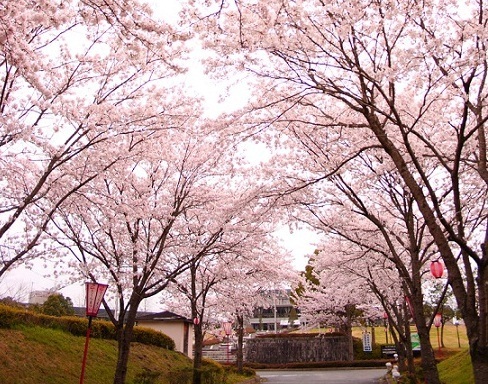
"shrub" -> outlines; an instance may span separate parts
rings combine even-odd
[[[354,359],[357,360],[364,360],[381,359],[381,345],[378,344],[374,345],[371,352],[367,352],[363,351],[363,347],[362,340],[358,338],[353,338]]]
[[[185,367],[187,368],[182,368],[168,372],[168,376],[169,384],[191,384],[193,380],[193,369],[190,367]]]
[[[344,336],[344,333],[337,332],[333,332],[321,333],[314,332],[312,333],[278,333],[274,334],[272,333],[268,333],[255,336],[258,338],[275,338],[279,339],[294,338],[299,338],[322,337],[331,337]]]
[[[157,383],[157,381],[162,374],[161,372],[157,371],[152,371],[146,368],[144,368],[142,372],[137,374],[134,379],[134,384],[153,384]]]
[[[161,332],[146,328],[136,327],[133,331],[133,336],[132,341],[147,344],[153,345],[171,350],[175,350],[175,344],[173,339]]]
[[[213,360],[207,359],[202,359],[201,376],[201,380],[202,384],[220,384],[226,382],[225,377],[226,377],[226,373],[222,365],[217,362]]]
[[[249,367],[243,367],[242,372],[238,372],[238,370],[237,366],[233,365],[228,365],[224,366],[225,371],[230,374],[238,374],[250,377],[256,376],[256,374],[255,370]]]
[[[76,336],[85,336],[88,324],[88,319],[71,316],[69,317],[59,317],[46,315],[32,312],[26,309],[19,309],[0,304],[0,328],[14,328],[21,325],[34,326],[57,329],[70,333]],[[133,342],[138,342],[144,344],[153,345],[171,350],[175,350],[175,343],[170,337],[160,332],[151,329],[136,327],[133,334]],[[92,323],[91,337],[98,338],[116,340],[116,333],[114,325],[108,321],[95,319]]]

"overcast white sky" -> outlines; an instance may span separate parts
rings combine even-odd
[[[18,300],[28,302],[30,292],[41,290],[49,290],[59,288],[63,281],[52,278],[45,277],[50,271],[42,266],[43,263],[39,262],[34,269],[30,270],[25,268],[21,265],[15,269],[10,270],[2,279],[0,283],[0,297],[11,296]],[[312,254],[315,249],[314,243],[317,242],[317,235],[309,231],[304,230],[295,232],[290,234],[287,228],[282,228],[279,232],[280,236],[284,239],[283,245],[290,251],[295,260],[295,266],[298,271],[304,270],[308,260],[307,255]],[[84,281],[64,287],[59,290],[63,295],[72,299],[75,306],[84,306],[85,294]],[[159,304],[159,300],[157,297],[152,299],[147,303],[146,307],[142,306],[141,310],[159,311],[161,308]]]
[[[54,279],[45,277],[49,271],[43,268],[41,261],[32,271],[20,266],[8,272],[2,279],[0,286],[0,297],[11,296],[20,299],[17,295],[22,295],[24,301],[28,301],[28,296],[31,291],[52,289],[59,286],[63,283]],[[198,92],[206,96],[208,116],[216,116],[222,112],[242,107],[249,95],[247,89],[242,87],[233,89],[232,93],[227,96],[223,102],[219,99],[220,93],[224,91],[223,87],[219,87],[203,74],[201,67],[196,64],[187,76],[187,82]],[[315,248],[314,244],[317,240],[317,235],[305,230],[289,233],[288,228],[282,228],[279,233],[284,241],[283,245],[288,248],[295,260],[296,270],[303,270],[308,260],[306,256],[312,254]],[[156,13],[159,17],[172,20],[176,18],[180,6],[178,0],[145,0],[153,5]],[[71,298],[76,306],[83,306],[85,293],[84,282],[79,283],[64,287],[60,292]],[[250,156],[255,157],[251,147],[248,151]],[[156,303],[152,299],[151,311]]]

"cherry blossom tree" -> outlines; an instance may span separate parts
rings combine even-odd
[[[313,185],[316,192],[306,198],[302,194],[300,205],[304,207],[309,214],[299,214],[302,220],[307,220],[310,224],[322,229],[325,233],[340,237],[341,241],[351,243],[351,247],[329,245],[325,242],[322,247],[330,252],[339,252],[335,258],[338,269],[344,270],[340,260],[362,259],[361,264],[356,264],[356,272],[353,265],[348,265],[349,275],[361,276],[363,281],[369,285],[388,313],[397,311],[397,303],[405,301],[403,297],[390,299],[383,294],[385,281],[389,281],[382,272],[377,270],[376,264],[392,272],[394,280],[400,281],[399,289],[405,297],[417,328],[421,344],[423,372],[430,383],[439,382],[434,353],[430,341],[429,332],[433,317],[427,323],[424,313],[424,301],[423,286],[427,276],[430,262],[437,253],[422,217],[416,209],[413,198],[403,185],[395,172],[384,171],[363,154],[354,164],[352,171],[346,170],[341,175],[337,174],[330,179],[328,193],[320,200],[320,191],[323,187]],[[399,357],[408,357],[410,370],[413,375],[413,357],[408,347]],[[405,334],[403,344],[408,346],[411,338]],[[405,317],[401,311],[394,316],[403,321]],[[321,262],[319,257],[315,257],[316,262],[319,266]],[[376,170],[371,175],[370,170]]]
[[[192,253],[190,265],[184,273],[173,279],[173,286],[165,292],[170,295],[172,303],[177,302],[178,308],[189,307],[188,312],[194,320],[194,373],[193,384],[201,383],[201,369],[204,334],[204,326],[212,315],[226,312],[235,314],[243,322],[244,309],[257,302],[255,292],[250,288],[261,287],[279,279],[283,285],[289,280],[290,260],[278,246],[277,241],[273,236],[275,222],[272,209],[267,205],[267,199],[260,199],[261,187],[242,188],[248,183],[244,179],[238,186],[239,190],[228,190],[229,196],[222,196],[218,207],[213,207],[211,212],[204,213],[205,219],[196,220],[201,225],[195,231],[186,250]],[[242,343],[240,365],[242,371]]]
[[[265,308],[270,306],[270,295],[280,294],[288,295],[291,287],[298,281],[298,273],[290,264],[289,260],[275,249],[272,253],[265,252],[261,257],[256,257],[256,251],[250,258],[245,258],[245,265],[235,270],[232,276],[217,287],[208,301],[215,306],[215,310],[221,317],[232,321],[237,334],[237,347],[236,360],[238,371],[242,373],[244,361],[244,333],[245,319],[254,315],[256,308]]]
[[[47,224],[55,211],[72,194],[84,187],[119,160],[116,149],[119,136],[130,135],[134,145],[143,139],[137,137],[137,132],[144,130],[159,130],[163,124],[170,125],[182,111],[176,91],[173,99],[167,96],[170,87],[155,89],[155,84],[168,77],[182,72],[175,60],[183,53],[179,36],[168,27],[151,22],[149,10],[130,0],[121,4],[110,1],[63,1],[49,0],[38,2],[20,0],[16,1],[2,1],[0,5],[0,59],[2,66],[0,77],[0,171],[2,175],[0,190],[0,276],[13,266],[43,253],[42,247],[38,247]]]
[[[347,336],[349,341],[349,361],[354,359],[353,349],[352,328],[361,319],[372,317],[377,313],[380,303],[370,290],[367,281],[359,274],[349,272],[358,268],[353,262],[356,258],[345,259],[341,253],[337,253],[338,257],[334,257],[334,251],[328,243],[327,248],[319,252],[310,260],[309,269],[310,274],[302,276],[298,293],[295,297],[296,303],[300,309],[302,317],[310,324],[335,328]],[[327,252],[327,257],[320,257],[321,252]]]
[[[208,216],[218,215],[216,206],[224,204],[223,197],[228,185],[233,183],[234,171],[229,156],[234,153],[219,139],[223,130],[212,131],[210,126],[189,120],[186,127],[169,129],[146,138],[137,151],[129,150],[125,159],[114,166],[64,204],[53,217],[52,238],[75,256],[68,264],[70,268],[77,268],[83,277],[93,280],[105,280],[114,291],[118,309],[116,313],[104,303],[110,317],[116,328],[119,353],[114,383],[123,383],[125,379],[132,335],[138,309],[142,300],[160,293],[180,274],[192,266],[203,254],[190,252],[192,243],[196,239],[210,245],[220,237],[220,226],[227,223],[209,220]],[[209,237],[199,231],[204,222],[209,224]],[[118,143],[120,151],[124,143],[131,150],[131,141]],[[65,256],[60,262],[68,262]]]
[[[486,208],[488,178],[485,122],[486,76],[487,72],[485,43],[486,3],[476,0],[465,3],[429,1],[425,2],[380,0],[375,2],[358,1],[354,3],[339,0],[304,2],[280,1],[263,3],[210,1],[208,8],[198,10],[202,20],[201,27],[216,33],[206,33],[206,46],[219,52],[208,61],[213,68],[243,68],[259,78],[259,89],[251,103],[252,116],[246,118],[247,128],[255,132],[272,126],[275,133],[271,136],[293,146],[280,136],[299,131],[307,127],[321,133],[326,145],[312,148],[326,154],[329,161],[327,171],[320,177],[327,178],[362,152],[379,151],[378,160],[392,166],[411,196],[448,271],[450,284],[466,325],[476,383],[488,382],[488,302],[486,298],[488,230]],[[291,181],[298,191],[308,180],[306,172]]]

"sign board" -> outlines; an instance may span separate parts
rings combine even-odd
[[[412,351],[420,351],[421,349],[420,345],[420,341],[418,333],[412,333],[411,336],[411,341]]]
[[[397,351],[395,345],[384,345],[382,346],[381,347],[381,354],[386,357],[391,356],[392,356],[397,353]]]
[[[362,337],[363,347],[363,351],[368,352],[372,352],[372,344],[371,333],[367,332],[363,332]]]

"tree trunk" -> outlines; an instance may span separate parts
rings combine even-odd
[[[434,350],[431,343],[429,330],[424,320],[417,323],[417,332],[418,332],[421,351],[421,365],[425,380],[428,383],[436,384],[440,384],[439,374],[436,363]]]
[[[425,318],[423,310],[423,297],[420,289],[414,291],[411,300],[411,304],[413,308],[413,315],[419,337],[421,358],[421,365],[426,384],[427,383],[432,384],[441,384],[435,358],[435,354],[430,337],[430,331]]]
[[[202,351],[203,349],[203,337],[202,324],[200,323],[194,326],[194,348],[193,371],[193,384],[201,384],[202,379],[201,376],[202,361],[203,355]]]
[[[423,190],[412,175],[404,158],[394,143],[390,140],[377,116],[373,113],[366,113],[365,116],[371,129],[383,148],[388,154],[394,163],[398,171],[414,198],[443,260],[449,275],[449,282],[467,328],[467,333],[470,344],[470,352],[473,364],[473,371],[476,384],[488,383],[488,349],[487,334],[488,320],[487,316],[488,310],[488,303],[486,291],[488,282],[488,277],[486,273],[486,244],[488,238],[485,238],[485,243],[482,247],[482,254],[477,265],[478,269],[477,288],[476,290],[473,283],[473,272],[469,270],[471,260],[466,252],[462,251],[465,276],[462,275],[458,264],[458,260],[454,255],[445,232],[439,223],[434,210],[424,194]],[[477,294],[479,299],[479,306],[476,301]]]
[[[415,368],[414,364],[412,347],[411,340],[411,334],[409,318],[407,304],[408,303],[404,302],[403,307],[404,322],[405,336],[405,356],[407,364],[408,375],[411,377],[415,377]]]
[[[375,326],[373,323],[371,326],[372,343],[373,349],[375,345],[376,347],[376,339],[375,330]]]
[[[238,373],[242,373],[243,371],[243,346],[244,326],[243,315],[238,315],[236,316],[237,320],[237,328],[238,340],[237,351],[236,360]]]
[[[477,283],[479,295],[479,317],[478,321],[473,321],[474,314],[468,318],[463,316],[466,326],[469,343],[471,360],[472,361],[475,383],[480,384],[488,383],[488,329],[487,309],[488,303],[488,296],[487,292],[488,288],[488,271],[486,266],[478,268],[478,278]],[[483,259],[487,260],[486,248],[482,247]]]
[[[488,352],[485,346],[484,348],[470,348],[470,353],[472,362],[475,381],[476,384],[483,384],[488,383]]]
[[[134,327],[140,300],[130,299],[129,311],[122,313],[122,310],[119,316],[119,323],[117,331],[118,353],[117,363],[115,373],[113,384],[125,384],[127,372],[127,368],[130,352],[130,348],[133,335],[133,329]]]

